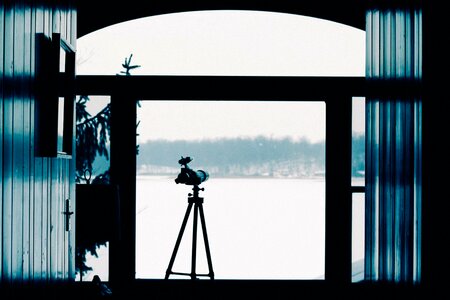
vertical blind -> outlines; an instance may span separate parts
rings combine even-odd
[[[421,131],[422,115],[422,98],[414,93],[394,93],[391,97],[388,90],[378,96],[374,93],[366,100],[366,215],[365,276],[366,280],[400,282],[420,282],[421,268],[421,193],[422,135]],[[395,9],[372,9],[366,11],[366,60],[366,78],[370,81],[376,81],[380,83],[388,82],[391,87],[408,81],[414,85],[420,82],[422,77],[422,11],[416,8],[397,8]]]

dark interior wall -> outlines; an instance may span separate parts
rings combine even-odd
[[[64,201],[68,198],[75,199],[74,168],[74,157],[70,159],[39,157],[35,156],[35,106],[36,98],[34,85],[36,74],[36,34],[43,33],[49,38],[54,33],[58,33],[75,47],[76,41],[76,11],[72,0],[57,1],[1,0],[0,5],[0,170],[1,174],[0,191],[1,198],[0,205],[0,282],[22,282],[66,279],[74,277],[74,232],[66,233],[64,226]]]
[[[449,112],[444,105],[448,98],[448,77],[443,70],[448,70],[448,48],[443,46],[448,39],[448,26],[445,25],[448,11],[445,7],[445,2],[436,0],[424,1],[423,30],[423,81],[424,85],[423,110],[423,123],[422,127],[423,133],[423,217],[422,264],[423,282],[433,287],[445,289],[448,283],[447,274],[448,268],[444,267],[443,262],[447,260],[448,254],[448,247],[444,246],[444,240],[448,233],[448,210],[443,208],[448,199],[446,186],[448,186],[448,164],[449,151],[442,137],[448,135],[448,127]]]

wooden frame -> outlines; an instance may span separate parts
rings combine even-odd
[[[75,50],[71,45],[58,34],[53,34],[51,39],[47,36],[43,34],[37,34],[36,39],[37,50],[36,59],[36,99],[35,112],[36,134],[36,156],[45,157],[71,158],[73,146],[74,129],[75,81]]]
[[[351,102],[353,96],[364,96],[367,92],[364,77],[292,77],[186,76],[77,76],[77,93],[91,95],[111,95],[111,183],[119,187],[119,198],[124,199],[132,199],[132,201],[120,201],[121,218],[120,223],[121,243],[110,243],[110,261],[109,276],[110,282],[130,282],[135,280],[135,247],[136,179],[136,101],[141,99],[174,101],[191,100],[241,100],[260,101],[271,100],[298,101],[315,99],[326,102],[326,213],[326,222],[325,279],[322,283],[298,280],[290,281],[266,281],[278,288],[285,289],[293,283],[296,289],[298,285],[321,284],[349,284],[351,280],[351,126]]]
[[[63,110],[59,106],[58,121],[58,130],[61,130],[62,135],[61,142],[57,144],[57,153],[59,157],[63,157],[63,155],[72,155],[75,117],[75,87],[74,89],[75,81],[75,49],[65,40],[58,34],[53,34],[53,41],[58,53],[55,55],[58,61],[59,70],[58,68],[59,103],[60,105],[62,100],[64,103]],[[58,133],[58,142],[60,137]]]

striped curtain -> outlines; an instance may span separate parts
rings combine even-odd
[[[417,8],[396,8],[394,9],[368,9],[366,13],[366,58],[366,77],[369,83],[375,82],[382,92],[372,91],[366,102],[366,215],[365,276],[366,280],[396,282],[420,282],[421,272],[421,195],[422,134],[421,130],[422,118],[422,100],[419,94],[409,91],[402,92],[402,87],[417,86],[422,79],[422,11]]]

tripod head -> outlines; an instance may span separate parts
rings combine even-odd
[[[200,191],[202,191],[206,190],[204,188],[200,188],[198,185],[194,185],[192,189],[194,193],[195,194],[190,193],[187,195],[192,196],[193,196],[197,195],[198,197],[198,192]]]
[[[199,197],[199,191],[204,191],[204,188],[200,188],[198,185],[194,185],[192,189],[193,191],[193,193],[189,193],[188,195],[189,197],[189,201],[198,202],[203,202],[203,198],[201,197]]]

